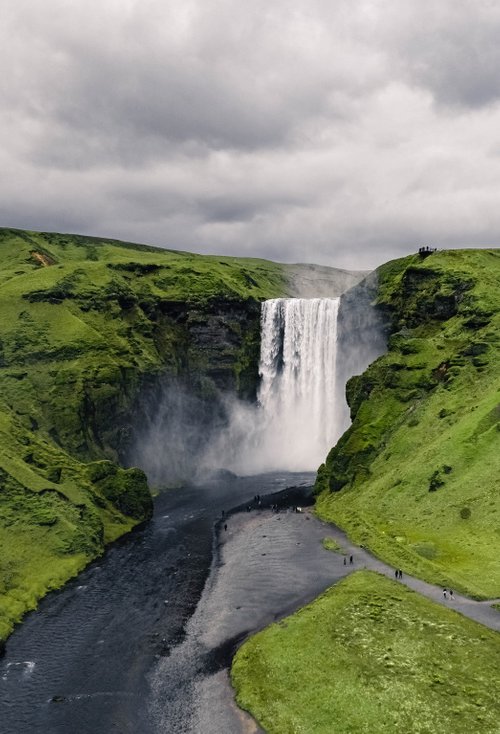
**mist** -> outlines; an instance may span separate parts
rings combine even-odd
[[[202,396],[180,380],[174,380],[163,387],[146,408],[146,422],[139,432],[128,461],[145,469],[151,483],[156,486],[203,482],[221,470],[241,475],[249,475],[272,471],[315,471],[350,424],[350,413],[345,397],[345,387],[349,378],[360,373],[386,349],[383,320],[371,304],[376,288],[376,275],[372,274],[338,298],[274,299],[262,303],[261,327],[260,382],[256,404],[240,400],[232,394],[219,391]]]
[[[144,425],[135,427],[136,436],[132,448],[127,457],[127,464],[141,467],[146,473],[152,486],[179,485],[194,482],[209,471],[208,467],[202,469],[203,459],[208,450],[208,446],[227,428],[229,414],[226,399],[220,394],[205,398],[196,393],[193,387],[179,379],[172,379],[167,383],[162,385],[159,392],[154,394],[148,399],[143,411]],[[221,468],[220,464],[212,468]]]
[[[385,320],[373,304],[377,291],[378,274],[374,271],[340,297],[337,330],[337,365],[336,374],[337,388],[336,392],[337,400],[335,408],[337,417],[338,432],[337,441],[351,423],[350,410],[345,397],[346,384],[351,377],[362,374],[373,361],[386,352],[387,346],[387,332]]]

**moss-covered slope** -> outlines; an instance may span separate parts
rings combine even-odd
[[[417,256],[391,262],[379,269],[378,307],[385,315],[390,336],[388,353],[374,362],[362,376],[352,378],[346,386],[353,422],[318,471],[318,513],[346,528],[353,538],[393,564],[432,581],[456,587],[477,596],[500,597],[500,308],[500,250],[466,250],[438,252],[423,260]]]
[[[139,469],[122,469],[118,464],[129,446],[132,423],[143,395],[154,390],[161,378],[180,375],[201,394],[210,395],[219,387],[249,394],[256,388],[260,299],[287,294],[287,280],[284,267],[264,261],[201,256],[87,237],[5,230],[0,232],[0,639],[7,635],[15,621],[49,589],[57,587],[103,551],[104,545],[149,516],[153,507],[145,476]]]

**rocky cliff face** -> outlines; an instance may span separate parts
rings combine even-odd
[[[173,304],[162,309],[160,322],[168,319],[170,326],[178,335],[175,352],[175,368],[166,368],[141,375],[139,386],[121,419],[113,446],[121,463],[141,466],[154,484],[177,483],[191,479],[198,469],[198,460],[210,442],[227,423],[227,398],[234,397],[251,402],[255,400],[258,383],[258,365],[260,345],[260,303],[252,299],[242,300],[218,299],[204,304]]]
[[[134,444],[143,427],[153,420],[167,391],[174,390],[190,396],[201,430],[207,421],[224,420],[224,410],[221,397],[230,393],[248,401],[255,398],[258,381],[258,364],[260,337],[260,304],[257,300],[215,299],[201,304],[162,301],[148,313],[149,337],[158,355],[158,362],[147,366],[129,366],[113,372],[99,370],[92,380],[87,380],[79,411],[82,433],[85,437],[81,444],[84,454],[94,457],[102,452],[110,458],[126,463],[130,462]]]

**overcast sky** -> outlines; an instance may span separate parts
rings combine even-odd
[[[102,235],[193,251],[268,257],[284,261],[309,261],[356,269],[373,267],[388,259],[410,253],[423,243],[443,247],[500,246],[500,2],[493,0],[195,0],[0,0],[0,226]]]

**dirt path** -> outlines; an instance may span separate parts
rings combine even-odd
[[[443,589],[414,577],[403,574],[403,578],[399,582],[437,603],[453,609],[493,630],[500,632],[500,611],[492,607],[492,604],[499,603],[497,599],[482,601],[477,601],[454,592],[451,600],[449,593],[444,598]],[[338,566],[337,572],[345,577],[355,570],[366,569],[376,571],[390,578],[395,579],[395,569],[373,556],[368,552],[351,542],[343,531],[335,526],[315,518],[315,522],[321,522],[325,530],[325,537],[332,537],[347,555],[347,565],[344,567],[344,556],[340,553],[332,553],[332,562]],[[349,562],[349,555],[353,556],[352,566]]]
[[[32,251],[31,256],[44,267],[48,267],[55,264],[55,262],[52,258],[37,251]]]

